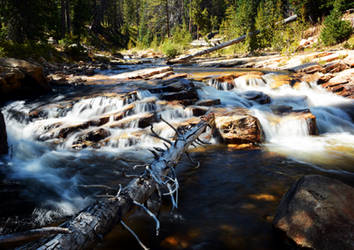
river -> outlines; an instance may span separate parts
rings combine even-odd
[[[201,163],[197,169],[185,159],[177,166],[180,185],[179,208],[171,211],[170,200],[164,200],[160,215],[161,231],[160,236],[155,236],[153,220],[140,210],[125,221],[139,236],[144,243],[153,249],[285,249],[274,233],[271,224],[281,197],[296,179],[304,175],[319,174],[334,177],[354,185],[354,127],[353,118],[354,102],[326,91],[313,83],[303,83],[296,89],[289,86],[283,86],[277,89],[270,88],[275,76],[286,72],[267,72],[263,77],[255,79],[235,79],[235,88],[230,89],[226,84],[210,80],[204,83],[195,82],[199,99],[220,99],[222,108],[247,108],[260,122],[266,138],[260,149],[238,150],[219,144],[216,138],[210,138],[211,146],[191,149],[193,158]],[[131,166],[152,161],[152,154],[146,149],[162,145],[141,128],[137,121],[141,114],[157,113],[170,122],[178,123],[193,117],[193,113],[180,106],[164,106],[157,94],[150,91],[145,80],[122,84],[100,84],[87,86],[57,87],[54,92],[39,99],[8,103],[3,109],[7,126],[10,154],[1,159],[2,174],[6,179],[21,182],[23,187],[16,203],[16,207],[10,211],[1,211],[2,217],[31,216],[37,225],[45,225],[62,220],[76,213],[92,202],[101,190],[87,188],[83,185],[102,184],[116,187],[129,181],[122,173],[136,173]],[[97,249],[140,249],[139,245],[129,233],[118,226],[97,247]],[[309,109],[316,117],[318,136],[309,135],[307,123],[302,120],[286,120],[274,111],[274,107],[286,106],[296,110]],[[83,133],[99,127],[109,132],[109,139],[100,144],[82,144]],[[272,101],[268,104],[260,104],[247,98],[248,94],[257,91],[269,96]],[[112,117],[123,109],[131,119],[125,127],[116,124]],[[174,132],[161,122],[153,125],[162,137],[173,137]],[[216,70],[197,68],[177,68],[179,72],[198,73]],[[109,122],[103,125],[91,123],[83,127],[88,121],[101,119],[108,116]],[[98,72],[102,74],[118,74],[121,70]],[[136,90],[132,95],[123,98],[119,96]],[[76,125],[79,129],[73,131],[66,129]],[[34,110],[38,110],[35,117],[28,116]],[[222,71],[235,71],[235,69],[226,69]],[[136,69],[129,67],[123,71]]]

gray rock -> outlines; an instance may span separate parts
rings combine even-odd
[[[312,249],[331,250],[335,249],[338,250],[354,249],[354,188],[337,180],[322,176],[314,175],[309,175],[301,178],[293,185],[283,198],[278,208],[273,224],[276,229],[283,232],[299,246]]]

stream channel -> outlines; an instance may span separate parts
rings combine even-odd
[[[230,108],[247,108],[260,122],[266,139],[259,149],[237,150],[220,144],[216,138],[207,138],[213,145],[191,149],[191,156],[200,162],[200,168],[195,168],[184,156],[177,168],[180,186],[178,208],[172,211],[170,201],[167,196],[163,201],[159,217],[161,224],[160,234],[156,237],[154,221],[140,209],[125,221],[150,249],[285,249],[273,231],[271,223],[281,198],[294,182],[303,175],[318,174],[336,178],[354,186],[354,127],[353,118],[354,102],[326,91],[313,83],[303,83],[297,90],[286,85],[274,90],[269,87],[275,76],[285,72],[265,72],[261,79],[235,80],[235,88],[231,89],[225,84],[210,80],[206,82],[195,82],[199,99],[220,99],[221,103],[217,107]],[[20,191],[3,202],[0,213],[2,218],[30,218],[31,223],[38,227],[63,221],[90,204],[102,190],[83,186],[97,184],[117,187],[130,181],[121,174],[138,174],[140,170],[132,170],[134,165],[153,161],[153,156],[147,149],[157,146],[162,146],[162,142],[150,137],[148,128],[142,128],[138,118],[143,114],[157,113],[170,122],[177,124],[193,117],[193,113],[180,105],[168,105],[159,99],[159,94],[152,92],[147,81],[142,80],[108,85],[103,81],[93,85],[55,87],[53,93],[35,100],[17,101],[6,104],[3,108],[7,129],[10,150],[10,154],[0,159],[0,167],[3,178],[19,184]],[[95,249],[141,249],[133,237],[118,225]],[[306,120],[287,120],[273,112],[274,106],[290,106],[293,110],[308,109],[315,115],[319,136],[309,135]],[[260,104],[247,98],[248,93],[261,92],[270,97],[271,103]],[[171,138],[175,132],[161,122],[154,122],[155,129],[162,137]],[[210,68],[191,68],[175,68],[175,72],[200,73],[222,70]],[[127,111],[124,115],[131,118],[124,126],[111,117],[123,110]],[[112,75],[126,71],[136,70],[138,66],[130,66],[124,69],[98,72],[102,74]],[[90,137],[89,131],[100,129],[98,137],[88,144],[83,141]],[[237,71],[237,69],[226,69],[222,71]],[[137,91],[130,95],[123,95],[132,91]],[[107,118],[106,123],[100,122],[103,118]]]

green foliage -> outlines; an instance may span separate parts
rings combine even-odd
[[[156,48],[163,47],[170,55],[178,53],[187,48],[191,40],[218,30],[225,39],[230,39],[259,30],[262,32],[257,36],[248,36],[245,42],[233,46],[224,50],[231,53],[242,52],[252,52],[257,50],[268,49],[290,53],[294,50],[296,43],[301,37],[301,33],[308,21],[315,22],[330,14],[326,19],[324,29],[321,36],[324,44],[332,44],[343,41],[350,35],[347,23],[340,21],[339,13],[350,8],[354,8],[354,1],[348,0],[232,0],[99,0],[0,0],[0,41],[10,41],[14,44],[46,44],[48,38],[52,37],[56,40],[60,40],[60,45],[66,53],[78,56],[84,51],[80,44],[84,43],[103,50],[138,47],[144,49],[150,47]],[[294,11],[302,16],[298,22],[285,27],[275,24]],[[6,54],[6,49],[12,46],[4,46],[1,53]],[[166,42],[166,37],[170,37],[173,41]],[[79,46],[69,46],[75,43]]]
[[[185,24],[181,25],[183,26],[178,26],[173,29],[172,34],[172,38],[166,38],[164,42],[162,43],[161,48],[162,52],[169,58],[173,58],[182,53],[182,51],[188,48],[190,43],[192,40],[191,34],[189,33]]]
[[[345,49],[349,49],[354,50],[354,35],[353,35],[343,44],[345,45],[343,45]]]
[[[51,46],[46,44],[40,43],[23,43],[21,44],[15,43],[11,41],[4,41],[0,43],[0,56],[5,57],[12,57],[16,58],[25,59],[31,58],[37,60],[42,57],[46,59],[47,60],[61,60],[60,57],[59,53]]]
[[[330,15],[325,19],[323,28],[320,35],[321,39],[325,45],[334,45],[340,42],[342,42],[349,38],[353,31],[350,23],[345,21],[341,20],[340,2],[343,2],[339,0],[336,0],[335,7],[332,11]]]
[[[169,57],[167,58],[171,58],[175,57],[181,53],[181,49],[179,45],[173,42],[169,39],[168,39],[162,44],[161,49],[165,56]]]

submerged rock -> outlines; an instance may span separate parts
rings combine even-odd
[[[7,136],[5,124],[4,117],[0,110],[0,155],[5,154],[9,153],[8,152]]]
[[[216,126],[216,131],[219,135],[224,143],[229,144],[246,144],[255,145],[263,142],[264,138],[262,129],[259,120],[255,117],[249,114],[247,110],[241,109],[236,109],[230,112],[216,112],[215,124]]]
[[[247,91],[243,93],[242,92],[242,96],[247,99],[250,100],[254,101],[260,104],[269,104],[271,102],[271,98],[267,95],[262,92],[258,91]]]
[[[278,208],[277,213],[273,222],[274,227],[282,232],[299,246],[314,249],[328,250],[339,249],[353,249],[354,243],[354,188],[334,179],[316,175],[312,175],[303,177],[296,182],[284,196]]]
[[[10,58],[0,58],[0,96],[2,101],[10,100],[14,98],[28,98],[33,96],[37,96],[45,93],[51,90],[51,89],[43,73],[43,68],[41,67],[23,60],[16,59]]]

